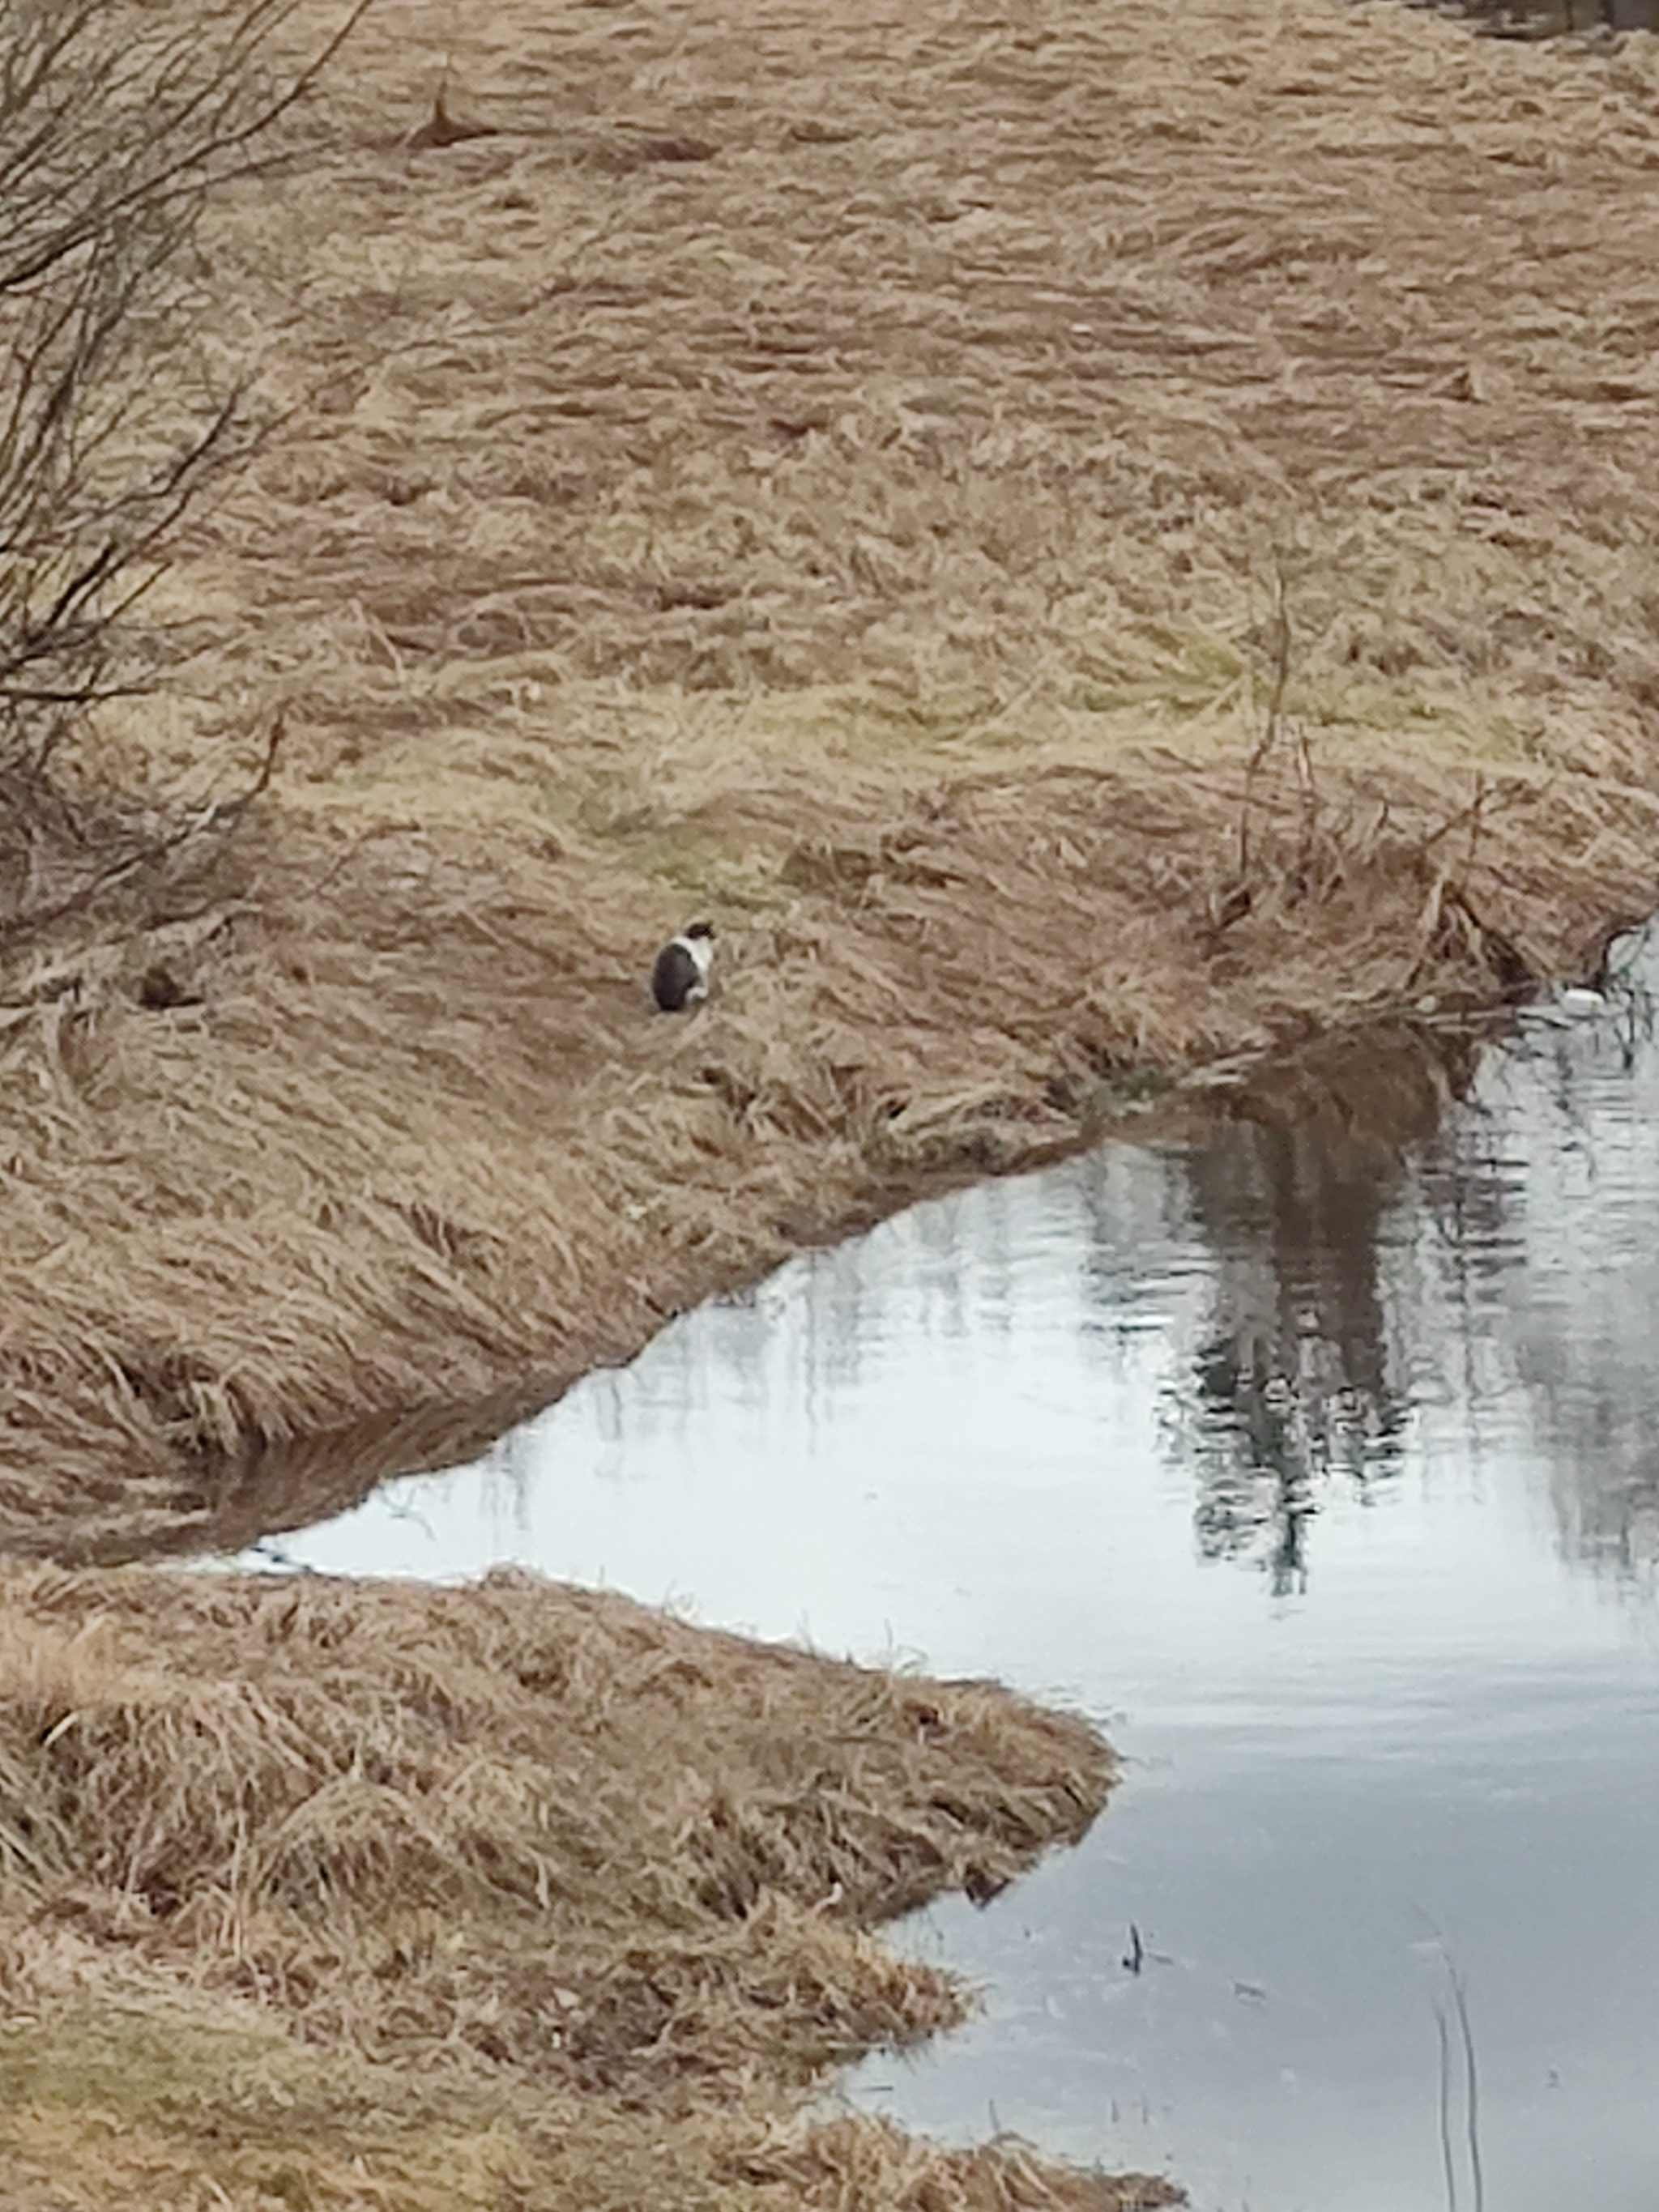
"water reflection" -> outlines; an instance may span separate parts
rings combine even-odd
[[[1191,1218],[1216,1259],[1211,1311],[1188,1373],[1172,1387],[1169,1415],[1172,1447],[1196,1479],[1195,1532],[1204,1556],[1260,1559],[1278,1597],[1306,1586],[1310,1528],[1328,1485],[1340,1481],[1362,1501],[1397,1472],[1411,1398],[1397,1377],[1398,1333],[1384,1307],[1382,1251],[1409,1178],[1408,1152],[1437,1136],[1449,1105],[1467,1097],[1479,1060],[1469,1037],[1400,1025],[1352,1041],[1328,1040],[1255,1077],[1230,1103],[1231,1119],[1184,1158]],[[1455,1205],[1491,1209],[1494,1191],[1480,1172],[1459,1178]]]
[[[1194,1155],[1188,1168],[1194,1216],[1217,1258],[1212,1310],[1192,1367],[1176,1433],[1200,1487],[1194,1527],[1206,1557],[1266,1556],[1276,1595],[1300,1587],[1306,1577],[1306,1530],[1322,1488],[1335,1476],[1363,1490],[1390,1472],[1406,1414],[1406,1401],[1389,1378],[1389,1345],[1377,1279],[1378,1235],[1398,1178],[1368,1152],[1307,1129],[1267,1127],[1241,1121]]]
[[[1546,38],[1588,33],[1616,33],[1659,29],[1659,0],[1413,0],[1413,4],[1427,5],[1440,12],[1471,18],[1494,35],[1526,38]]]
[[[1004,2124],[1085,2159],[1175,2171],[1205,2209],[1383,2212],[1446,2201],[1437,2119],[1446,1947],[1467,1978],[1480,2062],[1487,2201],[1508,2212],[1544,2212],[1576,2194],[1603,2212],[1649,2212],[1659,2200],[1659,1896],[1650,1877],[1659,1777],[1659,1062],[1638,986],[1659,972],[1648,956],[1606,1012],[1540,1009],[1502,1052],[1407,1029],[1264,1072],[1189,1146],[1110,1149],[1048,1176],[966,1193],[791,1266],[747,1298],[686,1317],[623,1374],[595,1378],[473,1470],[392,1486],[360,1511],[292,1541],[295,1559],[320,1568],[462,1574],[506,1557],[695,1607],[708,1620],[867,1655],[917,1652],[944,1673],[989,1673],[1099,1714],[1131,1762],[1128,1781],[1082,1850],[1049,1863],[985,1913],[948,1902],[903,1938],[936,1948],[988,1991],[984,2016],[915,2066],[862,2069],[849,2093],[910,2123],[967,2136]]]
[[[1407,1025],[1318,1044],[1257,1074],[1224,1100],[1199,1141],[1140,1154],[1115,1151],[1047,1180],[1067,1215],[1047,1240],[1076,1284],[1079,1330],[1096,1346],[1136,1335],[1175,1279],[1202,1298],[1185,1351],[1161,1383],[1155,1423],[1167,1461],[1191,1486],[1197,1555],[1261,1567],[1275,1598],[1306,1591],[1317,1519],[1334,1489],[1363,1505],[1383,1497],[1404,1466],[1414,1411],[1456,1401],[1470,1414],[1475,1449],[1483,1413],[1519,1394],[1549,1469],[1550,1494],[1565,1553],[1598,1571],[1645,1578],[1659,1574],[1659,1370],[1647,1350],[1659,1296],[1659,1066],[1652,1009],[1659,951],[1632,954],[1604,1013],[1591,1021],[1545,1010],[1498,1052],[1466,1036]],[[918,1340],[970,1340],[988,1359],[1017,1342],[1029,1206],[994,1188],[916,1211],[859,1244],[805,1256],[772,1281],[666,1332],[633,1370],[592,1377],[578,1395],[605,1478],[628,1480],[640,1441],[679,1442],[731,1401],[761,1418],[783,1397],[798,1405],[809,1437]],[[520,1522],[563,1415],[516,1428],[480,1462]],[[368,1511],[409,1516],[433,1486],[419,1477],[386,1486]],[[258,1481],[238,1496],[238,1523],[258,1522]],[[289,1487],[271,1486],[272,1519],[289,1517]]]
[[[1491,1071],[1494,1116],[1524,1110],[1536,1135],[1523,1162],[1512,1157],[1494,1171],[1509,1176],[1522,1263],[1500,1266],[1493,1293],[1534,1436],[1550,1469],[1550,1497],[1568,1556],[1620,1579],[1651,1584],[1659,1565],[1659,1371],[1652,1351],[1659,1298],[1659,1049],[1655,1046],[1653,984],[1659,980],[1659,958],[1638,951],[1608,1019],[1566,1030],[1534,1029],[1514,1057]]]

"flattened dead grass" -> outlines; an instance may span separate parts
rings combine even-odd
[[[1164,20],[1110,0],[1051,0],[1018,21],[848,0],[827,14],[757,0],[711,19],[659,0],[595,13],[496,0],[459,18],[386,0],[303,123],[295,175],[224,210],[214,241],[217,344],[260,355],[289,418],[165,587],[169,684],[104,734],[190,789],[225,788],[279,711],[289,731],[277,788],[234,854],[10,958],[0,989],[0,1283],[6,1314],[0,1529],[9,1545],[97,1559],[244,1537],[344,1504],[380,1474],[454,1456],[691,1303],[938,1180],[1040,1159],[1097,1124],[1126,1086],[1422,1000],[1475,1002],[1593,963],[1604,929],[1655,902],[1659,393],[1642,365],[1659,346],[1659,64],[1644,39],[1595,57],[1478,40],[1457,25],[1387,9],[1205,0]],[[689,1024],[645,1019],[640,979],[653,944],[696,908],[722,929],[721,995]],[[1243,784],[1271,698],[1280,579],[1293,638],[1277,739],[1252,780],[1249,882],[1238,880]],[[452,107],[495,134],[442,149],[409,146],[449,56]]]
[[[295,173],[225,208],[210,241],[216,347],[261,359],[287,418],[157,597],[161,690],[88,739],[88,787],[234,789],[279,714],[288,733],[277,784],[228,853],[193,854],[0,962],[0,1541],[83,1560],[237,1541],[339,1508],[382,1474],[453,1458],[696,1301],[943,1181],[1041,1160],[1206,1063],[1388,1016],[1386,1084],[1293,1063],[1346,1127],[1430,1111],[1450,1071],[1412,1042],[1417,1018],[1594,968],[1608,928],[1655,905],[1659,696],[1659,57],[1639,38],[1590,55],[1479,41],[1455,24],[1376,5],[1046,0],[990,15],[942,0],[447,9],[385,0],[296,135]],[[945,2154],[858,2120],[800,2132],[803,2085],[831,2060],[950,2019],[952,1990],[875,1948],[859,1926],[951,1881],[988,1889],[1098,1804],[1107,1768],[1088,1733],[981,1689],[903,1684],[696,1637],[616,1604],[500,1584],[459,1595],[39,1574],[13,1577],[0,1651],[0,2191],[18,2207],[122,2205],[1079,2208],[1126,2197],[999,2151]],[[647,954],[696,909],[721,929],[720,994],[689,1022],[646,1016]],[[494,134],[443,147],[410,143],[447,65],[450,108]]]
[[[516,0],[446,15],[385,0],[301,126],[295,175],[224,210],[213,240],[217,345],[259,355],[289,419],[165,586],[168,684],[102,738],[191,790],[225,789],[279,712],[289,732],[277,787],[235,852],[9,957],[0,987],[2,1535],[11,1547],[95,1559],[241,1538],[339,1507],[382,1473],[454,1456],[696,1301],[940,1179],[1025,1164],[1076,1141],[1130,1087],[1338,1022],[1494,996],[1592,963],[1605,928],[1655,902],[1659,392],[1643,365],[1659,347],[1659,60],[1641,38],[1596,56],[1479,40],[1455,24],[1381,8],[1206,0],[1164,21],[1110,0],[1051,0],[1018,21],[854,0],[805,19],[782,0],[704,18],[666,0],[561,13]],[[647,1020],[640,981],[652,945],[696,908],[721,927],[721,995],[690,1023]],[[1239,879],[1243,786],[1269,712],[1280,583],[1292,639],[1275,741],[1251,777],[1249,866]],[[409,145],[449,57],[451,107],[495,134],[440,149]]]
[[[989,1895],[1054,1839],[1079,1837],[1103,1802],[1114,1769],[1093,1731],[988,1686],[898,1677],[685,1627],[619,1600],[502,1574],[469,1591],[125,1571],[12,1573],[0,1636],[0,2173],[16,2177],[8,2203],[573,2206],[801,2203],[1013,2207],[1164,2202],[1158,2189],[1115,2191],[994,2154],[947,2156],[855,2119],[803,2132],[796,2117],[817,2075],[877,2044],[902,2045],[960,2017],[962,1994],[932,1966],[894,1958],[861,1930],[948,1886]]]

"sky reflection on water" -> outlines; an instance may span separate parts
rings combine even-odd
[[[1652,1589],[1659,1541],[1659,1066],[1637,994],[1597,1021],[1539,1017],[1503,1055],[1453,1054],[1411,1077],[1445,1094],[1435,1131],[1402,1150],[1353,1110],[1232,1121],[1192,1154],[1116,1147],[1049,1174],[921,1207],[854,1244],[795,1262],[746,1299],[688,1316],[625,1372],[593,1378],[471,1470],[392,1485],[357,1511],[271,1549],[323,1570],[465,1575],[505,1558],[682,1606],[708,1621],[1004,1679],[1100,1716],[1131,1766],[1096,1832],[981,1912],[950,1900],[902,1930],[984,1986],[982,2015],[914,2061],[872,2060],[848,2093],[915,2124],[960,2137],[1012,2127],[1054,2150],[1176,2172],[1202,2209],[1389,2212],[1447,2203],[1436,2107],[1448,1954],[1466,1978],[1481,2077],[1486,2203],[1499,2212],[1542,2212],[1574,2196],[1601,2212],[1650,2212],[1659,2201],[1659,1620]],[[1394,1079],[1382,1058],[1345,1079],[1351,1103]],[[1462,2109],[1452,2114],[1462,2203],[1473,2203]],[[1149,1955],[1129,1972],[1133,1923]]]

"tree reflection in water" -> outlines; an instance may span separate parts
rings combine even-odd
[[[1329,1042],[1255,1079],[1234,1101],[1235,1116],[1188,1156],[1186,1171],[1194,1216],[1217,1257],[1212,1305],[1190,1373],[1174,1389],[1169,1410],[1171,1439],[1200,1485],[1194,1530],[1206,1558],[1259,1557],[1278,1595],[1305,1586],[1310,1530],[1325,1487],[1336,1478],[1366,1495],[1396,1470],[1407,1408],[1381,1285],[1380,1249],[1388,1219],[1407,1181],[1402,1150],[1432,1135],[1446,1103],[1468,1092],[1477,1055],[1474,1042],[1404,1028],[1367,1036],[1360,1047]]]
[[[1638,944],[1609,1018],[1535,1034],[1509,1055],[1494,1117],[1521,1199],[1513,1210],[1519,1232],[1501,1247],[1501,1325],[1508,1365],[1524,1398],[1528,1432],[1545,1464],[1565,1556],[1616,1580],[1651,1589],[1659,1577],[1659,1383],[1652,1348],[1659,1310],[1659,1049],[1655,1048],[1655,991],[1659,986],[1659,943]]]

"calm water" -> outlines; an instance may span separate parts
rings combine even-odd
[[[507,1558],[683,1607],[708,1621],[1003,1679],[1099,1716],[1131,1765],[1094,1834],[979,1912],[952,1900],[899,1930],[982,1987],[983,2014],[915,2062],[872,2061],[846,2085],[854,2100],[957,2139],[1009,2129],[1082,2159],[1171,2170],[1207,2212],[1406,2212],[1439,2206],[1474,2207],[1462,2043],[1450,2005],[1449,1960],[1463,1978],[1479,2075],[1478,2139],[1490,2212],[1654,2212],[1659,2192],[1659,1057],[1630,998],[1594,1018],[1534,1018],[1425,1144],[1403,1155],[1236,1122],[1191,1155],[1118,1147],[1056,1172],[923,1207],[851,1246],[791,1265],[751,1298],[688,1316],[625,1373],[595,1378],[473,1470],[395,1485],[346,1518],[283,1542],[280,1556],[323,1569],[461,1575]],[[1444,2144],[1440,2033],[1450,2016]]]
[[[1556,37],[1571,33],[1646,31],[1659,29],[1659,0],[1411,0],[1411,4],[1423,5],[1438,12],[1470,17],[1502,36]]]

